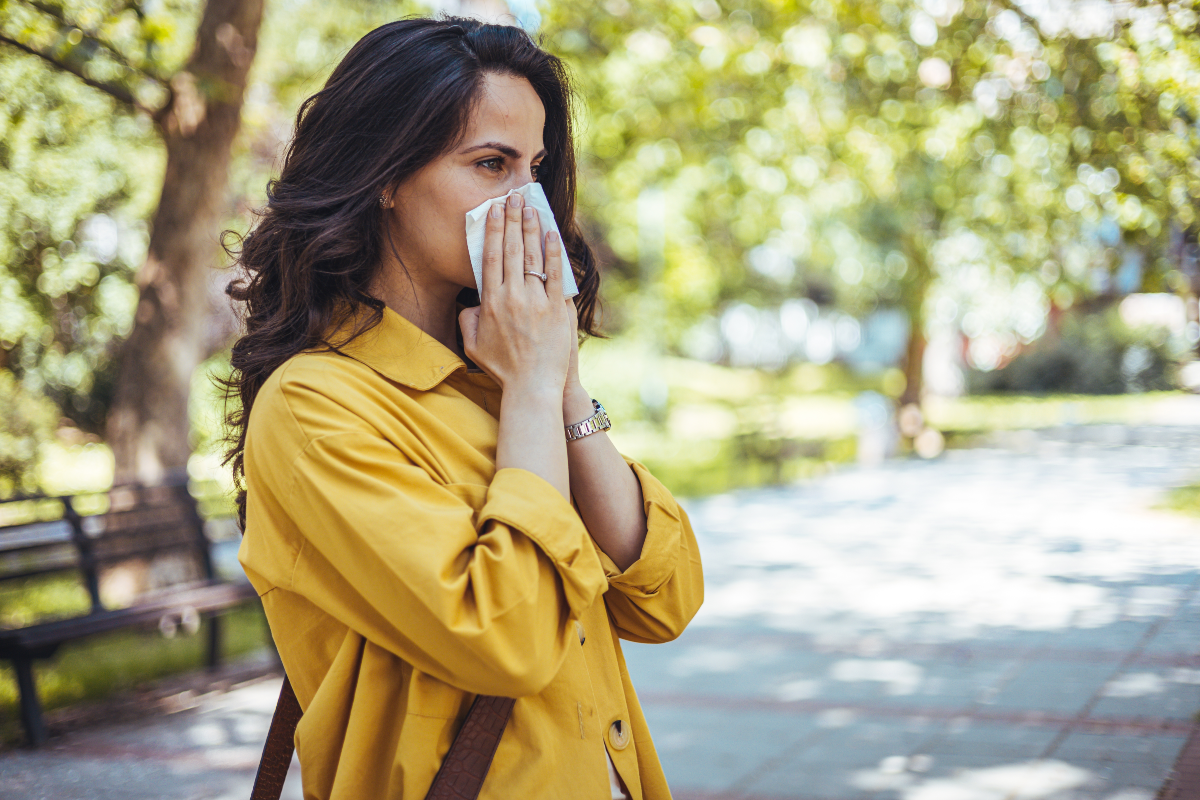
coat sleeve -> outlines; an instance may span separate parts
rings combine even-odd
[[[437,679],[472,693],[517,697],[537,693],[552,681],[565,659],[574,634],[571,623],[607,589],[604,572],[583,523],[567,500],[549,483],[526,469],[499,469],[489,486],[442,485],[376,433],[355,429],[311,439],[292,463],[284,504],[301,538],[289,588],[354,630]],[[463,496],[468,492],[486,493],[478,514]]]
[[[642,643],[662,643],[678,637],[697,612],[703,601],[703,573],[698,545],[687,514],[663,484],[638,462],[623,456],[637,477],[641,487],[647,524],[647,533],[639,558],[623,572],[598,546],[596,551],[603,566],[610,590],[603,597],[621,638]]]

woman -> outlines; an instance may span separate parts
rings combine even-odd
[[[482,790],[482,798],[668,798],[667,787],[617,641],[661,642],[676,638],[700,606],[703,592],[699,553],[687,517],[670,493],[639,464],[620,455],[602,430],[568,441],[566,428],[595,415],[577,372],[577,328],[591,334],[599,280],[594,259],[574,220],[576,182],[567,81],[561,65],[518,29],[450,18],[404,20],[379,27],[353,46],[321,91],[303,103],[280,176],[270,187],[268,207],[241,245],[239,261],[247,276],[229,289],[245,305],[246,333],[234,346],[231,390],[241,402],[230,418],[244,535],[239,558],[262,600],[279,652],[305,713],[295,736],[306,798],[423,798],[476,694],[517,698]],[[545,235],[516,194],[487,217],[482,287],[476,287],[465,239],[465,212],[535,180],[543,186],[563,236]],[[562,296],[564,248],[581,291],[575,302]]]

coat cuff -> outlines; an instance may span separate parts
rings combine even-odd
[[[640,482],[647,522],[647,533],[638,559],[623,572],[600,548],[595,548],[610,585],[630,597],[651,597],[674,575],[680,551],[682,525],[677,502],[669,490],[640,463],[626,457],[626,461]]]
[[[585,526],[574,508],[552,484],[532,472],[518,468],[503,468],[496,472],[490,485],[485,503],[480,511],[479,528],[481,532],[488,520],[494,520],[526,535],[552,560],[561,576],[567,602],[575,617],[581,615],[607,588],[605,573]]]

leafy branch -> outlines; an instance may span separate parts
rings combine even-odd
[[[163,115],[164,108],[153,108],[141,102],[129,88],[121,83],[97,79],[87,74],[85,64],[88,58],[72,60],[76,50],[72,48],[64,57],[52,48],[44,49],[21,41],[0,31],[0,44],[6,44],[25,53],[38,57],[57,69],[73,75],[89,86],[103,92],[123,104],[135,110],[143,112],[157,120]],[[136,65],[114,44],[95,31],[86,30],[67,16],[61,6],[39,0],[24,0],[27,6],[54,20],[58,24],[60,34],[65,33],[73,46],[85,40],[92,50],[102,50],[108,58],[129,72],[159,85],[166,91],[168,98],[173,98],[174,93],[169,81],[148,67]],[[74,33],[80,38],[72,39],[70,33]]]
[[[57,68],[76,76],[87,85],[104,92],[125,105],[148,114],[153,117],[157,111],[142,104],[126,87],[110,82],[97,80],[87,75],[82,67],[61,60],[49,52],[25,44],[0,32],[0,44],[5,44],[42,59]]]
[[[115,45],[99,34],[94,30],[87,30],[77,23],[68,18],[61,7],[38,0],[24,0],[28,5],[57,21],[62,29],[67,31],[78,30],[84,39],[103,49],[112,60],[131,71],[136,72],[153,81],[166,85],[167,80],[148,67],[131,63],[127,56]]]

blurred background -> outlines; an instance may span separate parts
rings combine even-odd
[[[105,484],[115,474],[149,479],[190,463],[193,475],[218,477],[219,407],[208,376],[223,374],[236,323],[222,289],[231,276],[216,241],[220,229],[246,230],[290,133],[295,111],[360,34],[399,15],[436,11],[508,14],[570,63],[577,81],[582,221],[603,258],[606,340],[587,344],[593,382],[620,417],[623,444],[669,474],[682,493],[792,478],[834,463],[912,452],[933,457],[947,442],[997,427],[1127,419],[1147,412],[1199,380],[1197,323],[1200,72],[1192,4],[1089,2],[765,3],[516,3],[511,7],[283,1],[266,6],[257,30],[238,33],[228,19],[217,47],[235,50],[246,90],[212,100],[189,68],[204,3],[14,3],[5,3],[0,55],[4,86],[0,384],[6,407],[0,449],[2,491],[65,490]],[[170,370],[142,366],[169,357]],[[245,16],[243,3],[218,12]]]
[[[898,0],[874,3],[776,0],[527,0],[433,3],[282,0],[4,0],[0,15],[0,497],[101,492],[116,483],[188,476],[222,568],[236,576],[237,531],[229,522],[229,477],[221,462],[223,399],[212,378],[225,375],[238,323],[223,288],[232,277],[219,233],[247,230],[288,140],[297,108],[360,36],[389,19],[444,11],[521,25],[567,62],[576,81],[581,221],[601,259],[604,339],[582,348],[583,381],[614,415],[613,439],[692,504],[706,544],[734,572],[743,553],[722,538],[722,520],[756,518],[794,531],[785,541],[817,541],[800,520],[826,519],[855,531],[846,569],[890,539],[889,526],[924,520],[932,527],[990,506],[1032,514],[1006,527],[991,514],[912,547],[896,574],[926,573],[933,598],[953,581],[926,561],[949,541],[982,536],[978,567],[1010,552],[1085,552],[1096,535],[1117,560],[1162,533],[1170,551],[1128,576],[1058,563],[1034,569],[1043,581],[1101,587],[1055,620],[955,618],[941,627],[903,627],[962,605],[914,604],[908,617],[868,615],[850,600],[829,606],[870,625],[765,613],[745,588],[784,562],[758,559],[713,584],[709,631],[792,630],[809,656],[826,646],[859,654],[813,667],[824,679],[783,672],[753,679],[776,702],[816,701],[820,679],[862,684],[902,697],[904,661],[881,656],[892,639],[936,644],[1144,622],[1146,637],[1192,606],[1200,480],[1194,449],[1200,384],[1200,18],[1196,2],[1110,2],[1106,0]],[[38,686],[47,709],[67,709],[201,664],[198,640],[133,632],[89,640],[44,666]],[[77,585],[44,580],[0,583],[0,626],[15,627],[87,606]],[[906,739],[866,766],[884,776],[807,789],[813,797],[924,791],[916,776],[930,742]],[[805,551],[790,556],[787,589],[839,575],[797,607],[864,595],[883,575],[841,572]],[[1168,734],[1178,740],[1146,785],[1041,777],[1049,796],[1110,796],[1160,785],[1185,742],[1200,696]],[[727,772],[697,782],[692,796],[790,796],[787,781],[753,795],[754,754],[733,754]],[[686,678],[745,673],[733,651],[702,645],[679,667],[645,656],[645,671]],[[232,655],[261,651],[261,618],[243,608],[225,632]],[[12,671],[0,676],[0,724],[9,743],[20,741]],[[1164,575],[1179,577],[1154,614],[1129,605]],[[666,737],[669,777],[699,774],[669,754],[704,751],[693,739]],[[1061,743],[1049,738],[1029,751],[1044,761]],[[1089,511],[1096,515],[1074,540],[1066,530]],[[1196,648],[1183,632],[1174,654],[1189,658]],[[846,730],[844,715],[819,730]],[[841,496],[839,507],[805,505]]]

